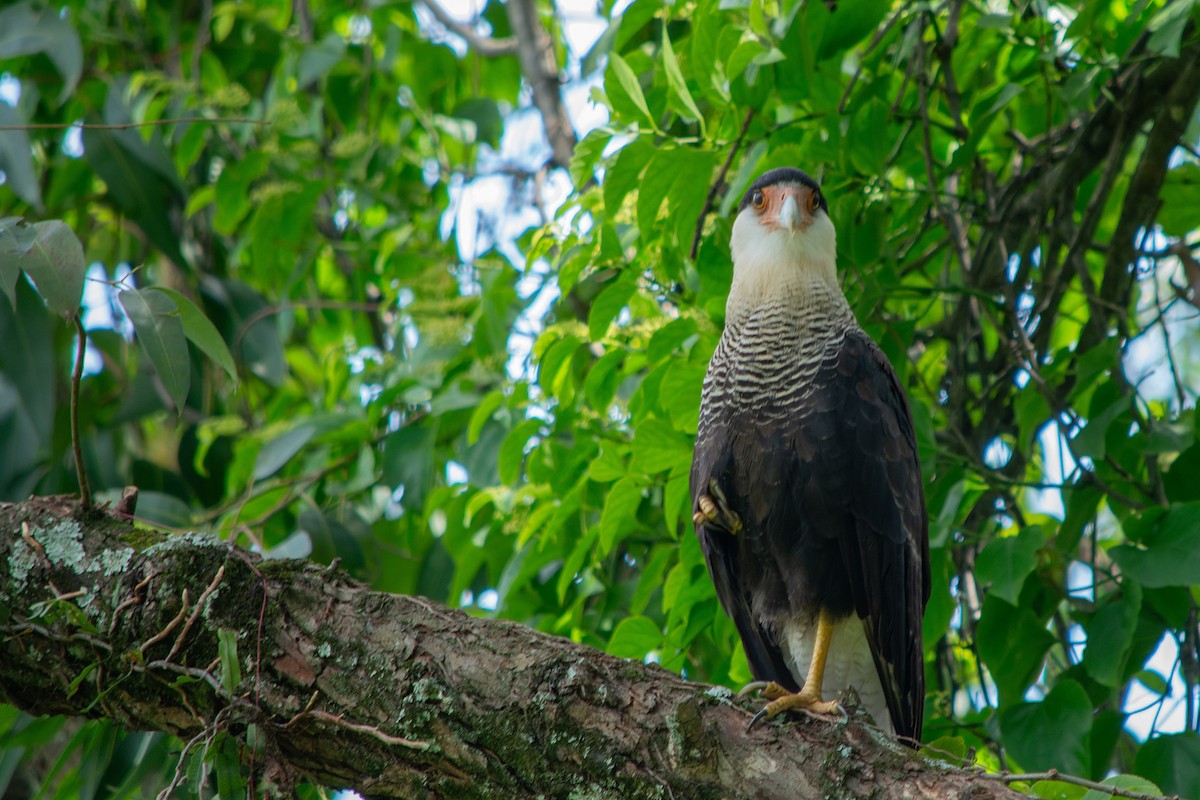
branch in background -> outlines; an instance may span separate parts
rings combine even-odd
[[[79,421],[80,387],[86,353],[86,331],[81,320],[78,310],[72,317],[78,338],[75,362],[72,374],[70,404],[70,417],[72,444],[82,505],[85,510],[92,509],[92,497],[83,456]]]
[[[752,109],[747,112],[737,137],[709,192],[704,205],[698,217],[690,253],[690,260],[695,261],[702,236],[705,220],[712,209],[724,183],[728,172],[754,117],[755,111]]]
[[[420,4],[425,6],[433,15],[441,25],[467,42],[471,49],[482,56],[491,58],[517,54],[518,44],[514,38],[495,39],[483,36],[476,32],[471,25],[459,21],[450,16],[435,0],[419,0]]]
[[[372,592],[337,570],[302,561],[262,562],[254,555],[202,536],[155,536],[110,517],[80,522],[71,498],[36,498],[21,504],[0,504],[0,606],[10,610],[0,629],[0,699],[32,713],[108,717],[128,728],[164,731],[196,743],[222,733],[240,738],[252,723],[266,758],[261,774],[298,777],[376,797],[650,797],[799,799],[825,797],[834,786],[839,797],[1015,799],[1021,797],[993,779],[924,758],[858,721],[801,720],[745,731],[756,704],[734,702],[729,691],[691,683],[656,666],[614,657],[510,622],[473,618],[422,599]]]
[[[541,115],[553,153],[552,162],[562,168],[568,168],[576,145],[576,137],[562,100],[560,88],[561,84],[554,43],[539,18],[536,4],[531,0],[509,0],[504,4],[517,42],[517,54],[523,74],[532,91],[534,103]]]
[[[1148,230],[1160,206],[1159,194],[1164,183],[1171,153],[1186,130],[1200,101],[1200,41],[1182,51],[1178,60],[1165,60],[1172,66],[1175,79],[1164,96],[1158,96],[1151,128],[1138,164],[1132,176],[1117,225],[1110,242],[1099,292],[1100,300],[1111,304],[1128,295],[1126,285],[1133,280],[1131,265],[1137,248],[1135,241],[1139,230]],[[1081,336],[1079,346],[1081,352],[1107,336],[1109,314],[1098,314],[1093,311],[1090,325]]]

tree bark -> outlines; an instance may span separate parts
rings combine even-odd
[[[735,701],[727,690],[690,682],[653,665],[618,658],[505,621],[474,618],[422,599],[374,592],[339,571],[302,561],[268,561],[205,535],[149,533],[113,516],[82,513],[74,499],[56,497],[0,506],[0,699],[31,713],[110,718],[127,728],[164,731],[188,739],[224,732],[242,741],[253,730],[258,774],[285,783],[291,775],[375,797],[486,798],[803,798],[1020,797],[1000,782],[926,758],[887,739],[857,719],[777,721],[745,731],[757,702]]]

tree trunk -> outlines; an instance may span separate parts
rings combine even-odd
[[[656,666],[625,660],[506,621],[478,619],[419,598],[373,592],[338,570],[302,561],[268,561],[207,536],[153,534],[112,516],[81,514],[73,499],[59,497],[0,506],[0,699],[32,713],[111,718],[127,728],[165,731],[186,739],[225,732],[242,741],[253,732],[258,775],[285,785],[294,776],[376,797],[782,798],[1019,797],[999,782],[923,758],[858,721],[778,720],[745,731],[758,702],[733,700],[728,690],[692,683]]]

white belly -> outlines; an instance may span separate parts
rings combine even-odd
[[[853,687],[858,694],[863,707],[884,730],[894,734],[894,728],[867,640],[863,623],[856,615],[851,615],[835,624],[820,692],[824,700],[835,700],[848,687]],[[817,619],[793,619],[783,624],[781,642],[784,656],[797,683],[803,686],[810,666],[817,624]]]

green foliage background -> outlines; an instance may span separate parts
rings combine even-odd
[[[526,170],[497,158],[502,136],[531,108],[516,55],[482,56],[409,2],[156,3],[94,0],[47,9],[29,1],[0,10],[0,73],[20,94],[0,115],[1,145],[0,216],[63,220],[80,238],[88,265],[91,357],[83,386],[83,452],[102,498],[137,484],[140,516],[178,528],[200,527],[267,552],[335,559],[372,585],[511,619],[630,658],[652,657],[694,679],[736,686],[750,677],[733,628],[718,607],[690,523],[687,477],[703,372],[720,333],[728,284],[730,210],[756,173],[796,164],[822,178],[838,233],[844,288],[863,325],[885,350],[912,396],[928,496],[935,587],[925,622],[928,692],[925,739],[994,768],[1140,774],[1165,791],[1200,797],[1197,602],[1200,597],[1200,441],[1197,436],[1200,164],[1195,103],[1161,154],[1161,121],[1113,82],[1130,70],[1195,69],[1200,41],[1194,0],[1004,4],[762,0],[602,3],[608,28],[590,53],[570,52],[556,8],[540,5],[561,65],[610,116],[576,144],[566,202],[511,243],[496,229],[469,232],[493,248],[464,260],[447,230],[467,185],[486,174],[509,180],[511,210],[528,212],[553,164]],[[66,400],[75,336],[21,275],[11,226],[0,238],[0,499],[75,490]],[[133,795],[175,769],[163,737],[122,734],[105,722],[74,729],[0,710],[0,785],[33,768],[54,796]],[[478,29],[499,41],[511,34],[503,5],[491,0]],[[193,306],[234,354],[227,371],[218,360]],[[40,766],[34,756],[49,741],[83,756]],[[1036,788],[1047,797],[1081,797],[1085,790],[1050,781]],[[1133,731],[1125,724],[1138,703],[1155,709]],[[1147,194],[1143,164],[1163,182]],[[26,268],[47,301],[56,292]]]

